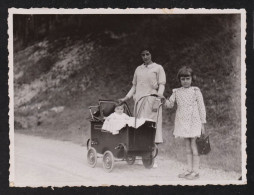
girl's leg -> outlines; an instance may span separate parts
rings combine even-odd
[[[199,178],[199,158],[196,142],[196,138],[191,138],[191,146],[193,157],[193,172],[185,177],[186,179],[190,179],[191,180]]]
[[[192,158],[191,143],[190,138],[185,138],[186,155],[187,159],[187,171],[184,172],[178,175],[179,178],[184,178],[192,173]]]
[[[193,155],[193,171],[197,173],[199,172],[199,163],[200,163],[198,151],[196,143],[196,138],[191,138],[191,147]]]
[[[186,151],[187,163],[187,170],[190,172],[192,172],[193,168],[193,162],[192,164],[193,160],[192,155],[191,143],[191,139],[189,138],[185,138]]]

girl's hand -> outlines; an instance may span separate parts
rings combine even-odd
[[[166,98],[165,97],[161,97],[161,103],[164,105],[166,101]]]
[[[203,134],[204,136],[205,132],[205,128],[204,123],[202,123],[201,130],[201,134]]]

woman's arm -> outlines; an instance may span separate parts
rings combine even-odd
[[[129,92],[127,93],[126,98],[129,99],[135,94],[136,90],[136,85],[132,85],[132,86]]]
[[[162,97],[164,93],[165,87],[165,85],[163,84],[159,84],[158,92],[157,92],[159,96],[161,96]]]
[[[134,95],[136,90],[136,86],[134,84],[131,89],[129,91],[125,97],[120,99],[121,102],[127,101],[129,99]]]
[[[133,84],[131,88],[127,94],[124,98],[119,99],[120,102],[126,101],[132,97],[135,93],[136,91],[137,77],[137,69],[139,68],[137,68],[134,73],[132,84]]]
[[[162,66],[160,64],[159,69],[157,76],[157,80],[158,84],[159,85],[158,90],[157,92],[159,96],[163,96],[163,94],[165,89],[166,79],[166,75],[164,70]]]

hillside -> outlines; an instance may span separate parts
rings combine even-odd
[[[81,21],[85,23],[90,20],[75,20],[75,16],[63,26],[53,29],[49,35],[33,36],[30,41],[22,45],[23,40],[19,34],[15,33],[14,51],[15,129],[25,133],[84,144],[89,135],[90,124],[87,119],[89,115],[88,106],[97,104],[98,99],[117,99],[125,96],[131,86],[132,77],[136,67],[142,63],[139,52],[142,48],[148,46],[153,50],[152,55],[154,61],[163,65],[167,76],[167,81],[165,95],[169,96],[173,88],[180,87],[176,77],[177,70],[184,65],[190,65],[198,75],[195,85],[200,88],[204,96],[207,112],[207,128],[211,135],[212,153],[202,159],[210,167],[220,167],[226,170],[241,171],[241,126],[240,62],[240,18],[232,15],[205,16],[186,16],[182,15],[166,16],[128,16],[121,15],[116,18],[112,16],[98,16],[85,27],[77,23]],[[184,148],[181,140],[175,140],[172,135],[174,116],[174,110],[164,110],[164,142],[159,151],[172,158],[184,161]],[[76,31],[75,25],[79,25],[81,33]],[[43,26],[43,21],[37,27]],[[132,107],[133,101],[128,102]],[[20,18],[14,18],[17,22]],[[124,25],[128,21],[129,26]]]

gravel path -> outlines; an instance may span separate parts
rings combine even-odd
[[[133,165],[127,165],[125,161],[116,162],[113,170],[111,173],[107,173],[103,170],[102,163],[102,159],[99,159],[95,168],[90,168],[86,162],[86,147],[67,142],[45,139],[38,137],[24,135],[15,133],[14,140],[15,147],[14,151],[15,163],[14,162],[15,173],[14,186],[34,186],[32,187],[41,186],[97,186],[120,185],[174,185],[178,184],[187,185],[222,184],[239,183],[243,182],[236,180],[240,177],[239,173],[233,172],[226,172],[222,170],[216,170],[205,168],[201,168],[200,173],[200,179],[193,181],[188,181],[177,177],[178,173],[182,172],[184,168],[184,164],[177,161],[164,158],[162,156],[158,156],[158,168],[147,169],[136,163]]]

